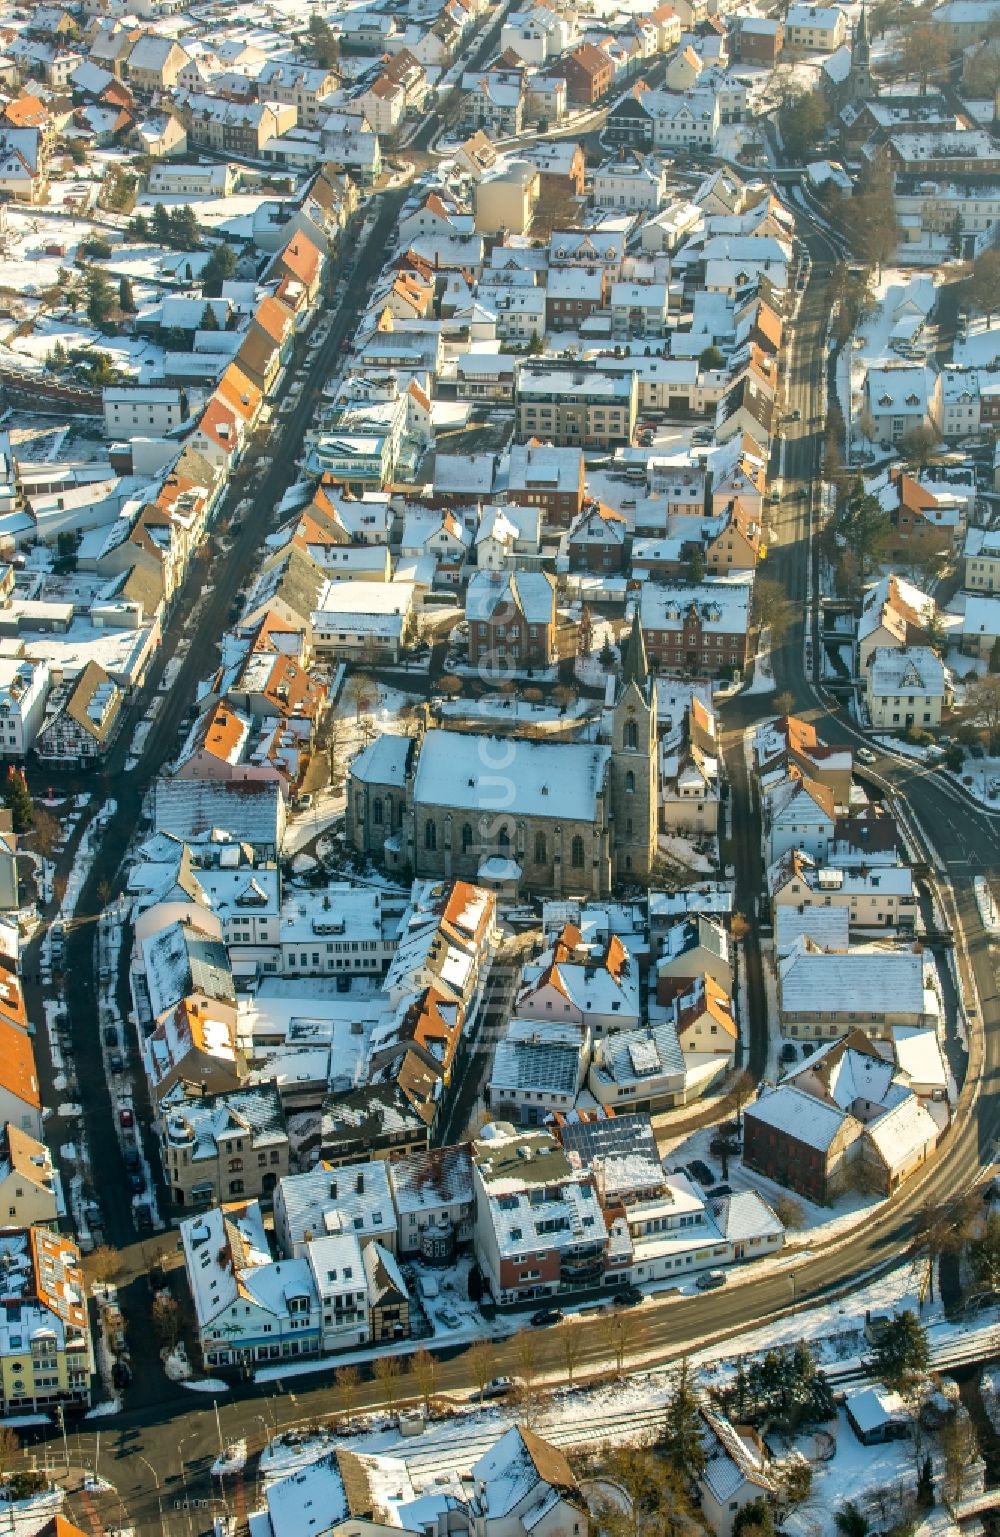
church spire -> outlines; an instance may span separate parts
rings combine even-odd
[[[864,100],[874,94],[874,83],[871,71],[871,52],[867,5],[866,0],[862,0],[860,14],[853,39],[851,65],[854,100]]]
[[[648,663],[637,603],[632,626],[628,639],[622,653],[622,678],[624,684],[634,683],[641,688],[645,688],[648,678]]]

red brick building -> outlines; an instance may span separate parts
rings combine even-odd
[[[568,104],[579,106],[590,106],[599,100],[611,87],[613,76],[613,65],[607,54],[593,44],[584,42],[559,62],[554,72],[566,78]]]
[[[556,606],[554,581],[546,572],[495,572],[475,573],[469,584],[466,599],[466,617],[469,628],[469,662],[491,664],[499,668],[548,667],[556,658]]]

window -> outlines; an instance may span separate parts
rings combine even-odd
[[[634,794],[635,790],[635,774],[630,769],[625,776],[625,792],[628,794]]]
[[[509,831],[506,824],[502,824],[498,832],[497,839],[498,848],[506,850],[510,845],[510,838]]]
[[[573,868],[583,868],[585,855],[583,838],[578,835],[573,838],[571,848],[571,864]]]
[[[538,865],[545,865],[547,856],[546,838],[544,833],[539,832],[535,835],[534,846],[534,862]]]
[[[380,826],[383,822],[383,803],[381,797],[377,797],[373,800],[372,813],[372,819],[374,824]]]
[[[637,750],[638,746],[638,729],[635,720],[628,720],[625,725],[623,741],[625,749]]]
[[[436,824],[432,821],[428,821],[425,825],[425,833],[424,838],[426,851],[436,851],[437,845],[437,835]]]
[[[243,1162],[241,1158],[237,1157],[230,1159],[228,1163],[228,1169],[230,1173],[241,1172],[243,1168]]]
[[[473,841],[473,830],[471,824],[467,823],[463,825],[461,835],[461,844],[463,852],[467,851],[471,848]]]

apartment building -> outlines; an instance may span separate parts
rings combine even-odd
[[[536,437],[556,445],[582,448],[610,448],[631,444],[637,413],[637,385],[634,375],[617,376],[603,372],[524,366],[519,376],[516,395],[517,437],[523,444]]]

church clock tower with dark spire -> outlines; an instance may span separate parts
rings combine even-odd
[[[851,65],[851,98],[856,102],[867,100],[876,94],[871,69],[871,50],[866,0],[862,0],[860,14],[853,38]]]
[[[649,673],[644,639],[637,610],[622,652],[622,674],[611,716],[610,806],[612,817],[612,878],[623,883],[649,881],[657,851],[658,776],[655,684]]]

